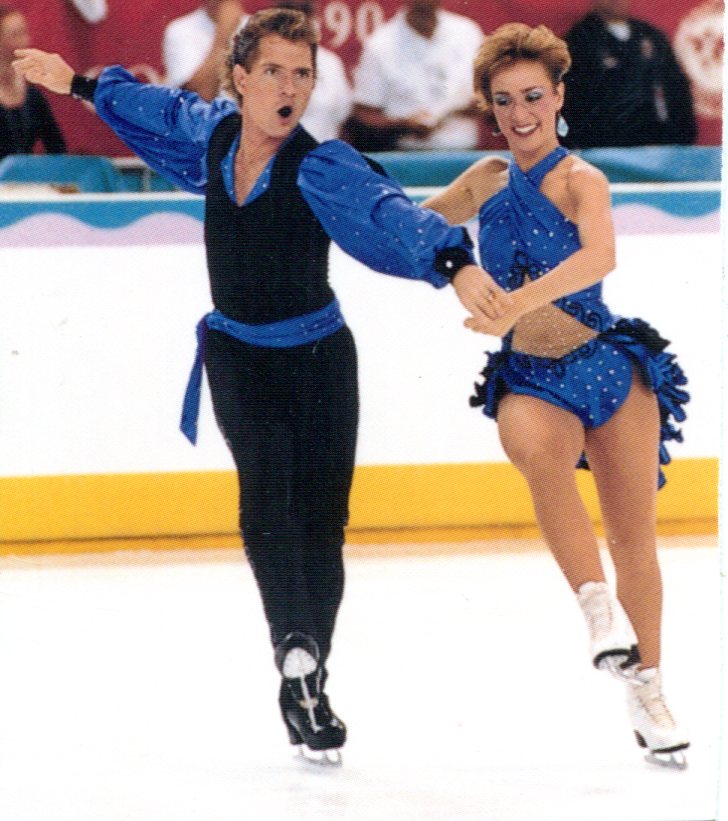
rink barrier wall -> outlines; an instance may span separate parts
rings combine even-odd
[[[198,545],[237,545],[237,481],[204,396],[199,447],[190,449],[176,430],[181,390],[189,368],[194,322],[206,308],[201,199],[178,194],[18,198],[0,205],[0,248],[3,292],[0,309],[0,553],[58,552]],[[535,520],[524,481],[502,455],[494,425],[467,406],[467,392],[483,361],[483,339],[462,332],[460,307],[450,294],[357,270],[340,252],[332,262],[332,277],[360,349],[363,415],[348,538],[350,544],[378,541],[464,540],[513,535],[535,536]],[[720,191],[716,183],[612,186],[616,229],[624,261],[608,280],[608,301],[618,309],[621,296],[633,316],[645,316],[672,341],[690,377],[691,401],[684,445],[672,444],[667,486],[658,495],[658,529],[663,534],[716,533],[718,518],[718,443],[719,439]],[[577,473],[592,518],[598,522],[596,499],[589,473]],[[169,294],[175,288],[175,310],[160,314],[155,300]],[[406,312],[405,345],[399,324]],[[670,300],[655,298],[656,290],[670,294]]]
[[[206,547],[239,546],[237,519],[238,491],[236,475],[231,470],[182,473],[77,476],[16,477],[0,479],[3,527],[0,554],[105,551],[118,549],[183,547],[192,544]],[[355,475],[347,540],[349,544],[380,542],[460,541],[536,535],[535,518],[524,479],[509,463],[481,464],[358,466]],[[665,468],[668,484],[658,493],[658,531],[661,535],[708,534],[717,533],[717,506],[718,462],[714,459],[679,459]],[[599,511],[593,481],[586,471],[577,472],[578,483],[592,520],[600,527]]]

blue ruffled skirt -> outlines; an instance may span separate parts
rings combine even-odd
[[[684,407],[690,396],[681,386],[687,385],[687,378],[676,361],[676,355],[664,352],[669,343],[643,320],[621,318],[608,329],[581,347],[559,359],[543,358],[511,351],[507,345],[501,351],[488,353],[487,365],[482,372],[485,381],[475,386],[475,394],[470,401],[472,406],[482,406],[485,415],[495,420],[500,399],[509,392],[532,395],[574,413],[588,429],[597,427],[608,421],[626,399],[631,386],[632,374],[635,370],[657,397],[661,419],[659,461],[662,466],[671,461],[665,444],[671,440],[682,441],[682,433],[674,425],[686,419]],[[589,468],[583,455],[576,467]],[[658,486],[662,487],[666,479],[660,469]]]

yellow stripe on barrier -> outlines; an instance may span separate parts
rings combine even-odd
[[[142,547],[146,549],[199,546],[222,547],[240,544],[237,534],[237,481],[233,472],[193,472],[16,477],[0,478],[0,553],[80,552]],[[506,536],[532,537],[536,534],[534,515],[525,482],[511,465],[504,463],[460,464],[365,466],[357,468],[351,502],[350,543],[388,541],[465,540]],[[716,534],[718,515],[718,459],[676,460],[665,469],[669,483],[658,495],[658,529],[661,534]],[[591,475],[580,470],[577,474],[581,491],[593,520],[598,523],[598,506]]]

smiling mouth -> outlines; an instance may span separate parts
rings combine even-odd
[[[278,110],[278,114],[283,118],[287,118],[291,115],[293,111],[292,107],[287,105],[283,107]]]

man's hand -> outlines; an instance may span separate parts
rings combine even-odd
[[[29,82],[40,85],[51,91],[60,94],[70,94],[72,81],[75,73],[71,67],[60,55],[48,53],[37,49],[29,48],[15,50],[15,59],[12,64],[16,72]]]
[[[490,275],[476,265],[466,265],[461,268],[452,280],[452,284],[460,301],[471,315],[465,324],[475,330],[480,330],[478,326],[498,319],[504,315],[513,307],[513,297],[496,283]]]

